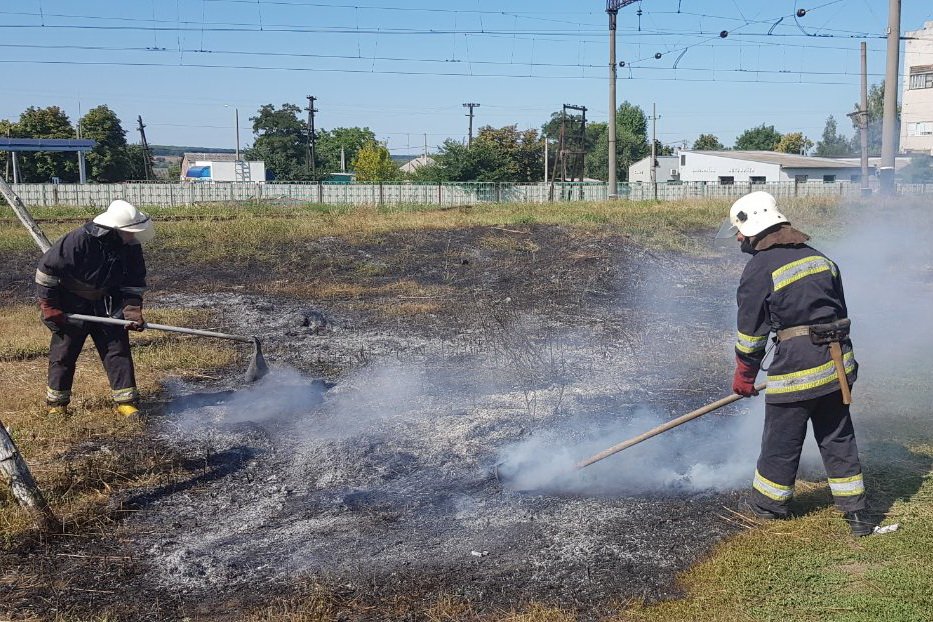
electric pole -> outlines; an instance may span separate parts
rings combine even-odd
[[[610,199],[617,198],[617,164],[616,101],[617,68],[616,55],[616,32],[618,11],[622,8],[637,1],[635,0],[607,0],[606,11],[609,16],[609,107],[608,134],[609,150],[608,169],[608,195]]]
[[[469,117],[469,125],[468,142],[468,146],[471,146],[473,138],[473,130],[474,108],[480,107],[480,103],[463,103],[462,106],[469,109],[467,116]]]
[[[893,196],[896,192],[894,173],[896,146],[898,137],[896,124],[898,91],[900,86],[898,79],[899,65],[900,25],[901,0],[889,0],[889,21],[887,35],[887,58],[884,97],[882,133],[882,152],[880,168],[880,186],[882,194]]]
[[[308,106],[306,109],[308,113],[307,132],[307,170],[312,176],[316,175],[315,152],[316,135],[315,134],[315,113],[319,111],[313,106],[317,98],[311,95],[307,96],[308,102]]]
[[[656,112],[656,104],[653,103],[652,108],[652,117],[651,115],[652,125],[651,158],[650,178],[653,188],[653,196],[655,201],[657,201],[657,172],[656,127],[656,121],[660,118]]]
[[[138,130],[140,134],[141,144],[143,149],[144,165],[144,172],[146,181],[149,181],[150,177],[151,161],[151,156],[145,133],[145,126],[141,117],[139,114],[138,119]]]
[[[847,115],[855,120],[859,129],[860,139],[861,193],[864,197],[872,193],[869,183],[868,164],[868,122],[867,83],[867,43],[863,41],[860,46],[861,58],[861,71],[860,102],[858,110]]]

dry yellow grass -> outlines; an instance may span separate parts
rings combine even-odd
[[[67,522],[76,525],[96,520],[112,488],[138,486],[148,482],[161,457],[144,452],[130,455],[98,450],[66,461],[60,458],[82,444],[117,442],[142,434],[144,424],[138,419],[125,419],[113,414],[108,382],[90,339],[79,359],[69,417],[51,418],[46,414],[45,394],[49,332],[39,321],[37,310],[31,304],[5,308],[0,323],[0,418],[7,427],[56,512]],[[230,365],[236,360],[236,350],[225,344],[149,331],[132,335],[138,385],[145,401],[159,393],[161,380],[168,374],[189,375]],[[13,539],[32,528],[27,515],[14,504],[4,485],[0,490],[0,542]],[[161,310],[148,313],[148,319],[160,323],[199,324],[207,319],[203,313],[189,310]]]

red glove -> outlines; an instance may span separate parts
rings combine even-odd
[[[43,321],[50,323],[59,328],[65,327],[68,323],[68,321],[63,311],[53,305],[51,301],[47,299],[39,299],[39,305]]]
[[[749,365],[737,356],[736,359],[736,367],[734,375],[732,388],[735,393],[747,397],[754,396],[760,394],[754,385],[758,371],[758,367]]]
[[[141,305],[127,305],[123,307],[123,318],[134,323],[134,325],[126,327],[131,330],[143,331],[145,322],[144,322],[142,314],[142,309]]]

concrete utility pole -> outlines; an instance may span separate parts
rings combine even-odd
[[[312,95],[307,96],[308,102],[308,106],[306,109],[308,113],[307,132],[307,169],[312,175],[316,175],[315,152],[316,141],[315,128],[315,120],[314,116],[317,111],[314,104],[317,98]]]
[[[143,150],[145,179],[149,182],[151,170],[151,156],[145,133],[145,126],[141,117],[139,114],[138,119],[138,130],[140,134],[141,144]]]
[[[473,130],[474,108],[480,107],[480,103],[463,103],[462,106],[469,109],[467,116],[469,117],[469,125],[468,142],[468,146],[471,146],[473,138]]]
[[[617,198],[617,136],[616,123],[617,95],[616,91],[617,77],[616,44],[617,14],[620,9],[635,2],[637,0],[607,0],[606,11],[609,16],[609,106],[608,133],[609,150],[608,159],[608,195],[610,199]]]
[[[656,131],[656,121],[660,118],[656,112],[656,104],[653,102],[652,109],[652,114],[651,118],[652,122],[651,159],[650,178],[653,189],[653,196],[655,201],[657,201],[657,172]]]
[[[866,196],[871,195],[870,183],[868,169],[868,103],[867,94],[868,90],[867,83],[867,43],[863,41],[860,45],[861,65],[861,85],[859,118],[861,157],[861,195]]]
[[[882,152],[880,170],[880,185],[882,194],[889,195],[894,195],[896,191],[894,175],[895,156],[898,137],[896,124],[898,91],[900,86],[898,78],[899,68],[900,22],[901,0],[889,0],[889,21],[887,35],[887,56],[883,113],[882,136]]]

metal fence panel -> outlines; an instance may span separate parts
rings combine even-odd
[[[414,184],[408,183],[367,184],[280,182],[259,183],[249,182],[228,182],[224,183],[134,183],[112,184],[16,184],[12,187],[28,206],[78,206],[104,209],[114,199],[123,199],[138,205],[168,207],[207,203],[233,203],[265,201],[295,203],[318,203],[344,205],[386,205],[417,204],[449,206],[482,203],[531,203],[608,200],[609,192],[608,184],[589,182],[527,183],[500,183],[490,182]],[[617,197],[640,201],[674,201],[688,199],[733,199],[755,190],[766,190],[778,198],[830,196],[855,197],[861,194],[860,184],[846,181],[827,183],[812,181],[800,183],[791,181],[756,184],[745,182],[724,185],[716,183],[678,183],[653,185],[640,183],[618,185]],[[898,184],[898,193],[910,195],[933,195],[933,184]]]

